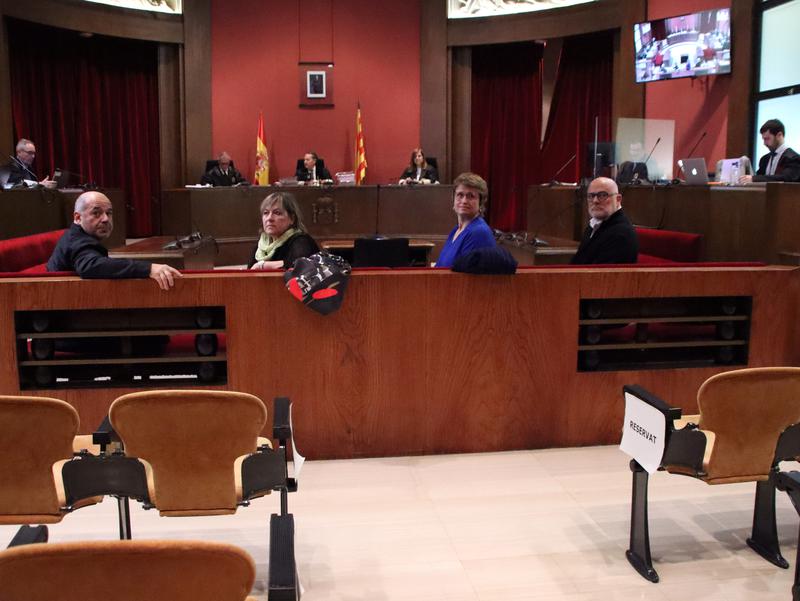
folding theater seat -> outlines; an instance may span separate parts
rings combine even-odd
[[[0,525],[22,525],[11,545],[48,540],[47,527],[27,528],[32,524],[51,524],[60,522],[65,515],[75,509],[101,501],[101,497],[92,496],[77,498],[66,494],[63,467],[72,460],[77,452],[92,447],[91,436],[78,436],[79,418],[74,408],[64,401],[44,397],[0,396],[0,484]]]
[[[288,492],[297,490],[295,479],[288,477],[286,445],[291,436],[289,421],[290,403],[286,398],[276,398],[273,435],[280,443],[274,450],[269,439],[258,437],[267,421],[267,411],[261,400],[249,394],[225,391],[187,390],[158,390],[127,394],[114,401],[110,407],[108,419],[93,436],[100,449],[116,441],[121,450],[72,463],[78,474],[74,479],[86,485],[71,491],[76,497],[99,492],[126,498],[120,505],[120,538],[130,538],[130,520],[127,510],[127,497],[140,501],[146,509],[156,508],[163,517],[233,514],[241,506],[274,490],[280,492],[281,511],[270,518],[270,599],[294,599],[297,593],[294,551],[294,524],[292,514],[288,513]]]
[[[775,494],[780,461],[794,459],[800,455],[800,367],[770,367],[735,370],[715,375],[702,383],[697,396],[699,415],[681,416],[681,409],[670,407],[664,402],[639,386],[625,386],[623,392],[663,413],[666,419],[665,446],[659,470],[696,478],[713,485],[731,483],[756,482],[756,490],[752,533],[747,542],[750,547],[776,566],[787,568],[789,563],[781,556],[778,540],[775,513]],[[649,474],[635,459],[630,462],[633,478],[630,547],[626,553],[629,562],[646,579],[657,582],[659,577],[652,565],[649,537],[647,497]]]

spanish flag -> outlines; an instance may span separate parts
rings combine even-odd
[[[256,149],[256,166],[253,184],[261,186],[265,186],[269,185],[269,160],[267,148],[265,142],[263,118],[263,114],[261,112],[259,116]]]
[[[356,141],[355,166],[355,184],[359,185],[364,182],[366,175],[366,169],[367,165],[365,149],[365,145],[360,106],[360,102],[357,107],[356,124]]]

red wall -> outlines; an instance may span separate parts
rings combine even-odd
[[[705,157],[709,169],[713,171],[718,160],[726,157],[728,94],[730,83],[730,75],[711,76],[662,81],[645,84],[645,118],[675,120],[675,132],[674,160],[685,158],[705,130],[709,132],[691,156],[696,157]],[[648,19],[656,19],[729,6],[730,0],[649,0],[648,5]],[[733,64],[731,69],[736,69],[737,65]],[[731,44],[737,44],[734,38]]]
[[[382,0],[374,3],[355,0],[332,0],[332,11],[322,11],[313,27],[324,31],[333,13],[331,26],[334,70],[334,108],[299,109],[299,62],[300,53],[299,0],[212,0],[212,134],[214,155],[227,150],[245,177],[253,179],[258,113],[263,110],[267,145],[271,159],[270,181],[294,175],[296,161],[307,150],[317,151],[331,172],[353,170],[356,103],[360,99],[367,154],[367,183],[384,183],[397,180],[408,162],[411,149],[418,145],[420,116],[420,55],[419,0]]]

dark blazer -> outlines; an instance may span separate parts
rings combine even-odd
[[[636,263],[638,256],[638,237],[632,224],[621,209],[602,222],[595,234],[590,237],[592,229],[587,226],[576,254],[571,260],[571,264],[615,264]]]
[[[201,184],[210,184],[215,187],[232,186],[237,184],[246,182],[239,171],[232,166],[228,168],[227,174],[223,173],[219,166],[216,166],[204,174],[201,179]]]
[[[774,175],[766,175],[766,170],[770,155],[768,154],[761,157],[756,175],[753,177],[753,181],[773,181],[800,182],[800,155],[790,148],[786,148],[779,161]]]
[[[283,260],[284,264],[284,269],[290,269],[293,265],[296,259],[303,257],[307,257],[319,251],[318,245],[310,235],[304,232],[298,232],[277,249],[269,261]],[[256,263],[255,254],[258,248],[257,242],[248,263],[248,269],[252,267]]]
[[[626,161],[621,164],[616,180],[618,183],[631,184],[635,179],[642,181],[648,181],[649,177],[648,169],[646,164],[642,162],[636,162]]]
[[[12,185],[22,184],[25,179],[38,182],[39,180],[36,174],[17,158],[13,157],[11,161],[7,166],[9,173],[7,184]]]
[[[78,224],[72,223],[59,240],[47,264],[47,271],[76,271],[81,278],[92,279],[112,279],[145,278],[150,276],[151,263],[146,261],[113,258],[109,258],[107,249],[101,244],[100,240],[88,234]]]
[[[432,182],[439,182],[438,172],[436,168],[429,165],[423,169],[421,178],[430,180]],[[404,179],[409,178],[416,179],[416,167],[409,166],[405,170],[399,179]]]
[[[312,171],[307,170],[303,165],[296,170],[296,179],[299,181],[308,181],[312,180]],[[331,180],[332,178],[330,173],[327,168],[317,163],[316,167],[317,179],[320,180]]]

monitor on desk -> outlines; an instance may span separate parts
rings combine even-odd
[[[409,238],[401,238],[371,237],[373,238],[359,238],[354,241],[353,254],[353,267],[406,267],[410,266],[409,247]]]

